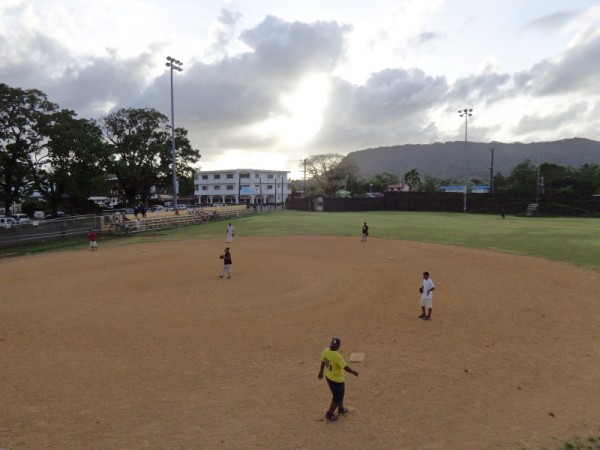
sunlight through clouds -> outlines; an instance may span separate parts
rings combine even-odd
[[[270,119],[257,126],[257,133],[264,137],[277,137],[283,145],[296,145],[304,143],[311,139],[321,128],[323,121],[322,114],[327,102],[329,87],[329,79],[325,76],[313,75],[303,79],[295,92],[288,95],[284,95],[281,101],[285,114]]]

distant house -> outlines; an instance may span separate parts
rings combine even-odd
[[[388,185],[386,189],[385,188],[385,192],[406,192],[410,191],[410,187],[406,184],[402,183],[398,184],[394,184]]]

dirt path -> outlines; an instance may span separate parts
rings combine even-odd
[[[600,309],[598,272],[543,260],[447,246],[371,239],[365,244],[358,238],[236,238],[232,246],[233,279],[217,279],[223,242],[198,240],[103,247],[96,254],[87,250],[0,260],[1,297],[0,304],[0,447],[14,449],[217,449],[322,449],[333,447],[361,449],[452,449],[535,448],[579,434],[594,433],[600,425]],[[330,398],[326,383],[317,379],[320,353],[334,334],[342,338],[342,354],[348,359],[351,352],[366,352],[365,362],[354,365],[361,377],[347,377],[347,404],[356,410],[335,424],[322,421]],[[428,270],[437,286],[432,322],[417,319],[421,271]]]

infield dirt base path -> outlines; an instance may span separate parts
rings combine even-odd
[[[456,247],[378,239],[306,237],[280,238],[236,238],[232,245],[233,279],[218,279],[224,242],[198,240],[103,246],[94,254],[87,248],[68,252],[0,260],[1,293],[0,308],[0,447],[14,449],[328,449],[505,449],[551,447],[572,436],[597,432],[600,425],[600,309],[598,272],[545,260]],[[324,380],[317,380],[320,354],[333,335],[342,338],[341,352],[348,361],[351,352],[365,352],[365,361],[351,365],[360,372],[360,377],[346,376],[346,404],[355,410],[334,424],[322,420],[331,396]],[[419,321],[419,289],[422,271],[428,270],[436,285],[432,322]]]

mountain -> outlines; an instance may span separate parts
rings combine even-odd
[[[467,178],[478,178],[482,180],[490,180],[491,154],[490,149],[494,148],[494,174],[501,173],[507,177],[514,167],[521,163],[526,159],[530,159],[532,164],[551,163],[566,166],[578,167],[585,163],[600,163],[600,142],[581,138],[575,138],[549,142],[529,143],[507,143],[493,142],[487,143],[467,142]],[[392,173],[401,177],[413,167],[423,176],[432,175],[442,179],[464,180],[465,141],[441,143],[391,146],[361,150],[349,153],[347,157],[352,159],[360,166],[362,178],[369,178],[376,174],[384,172]]]

